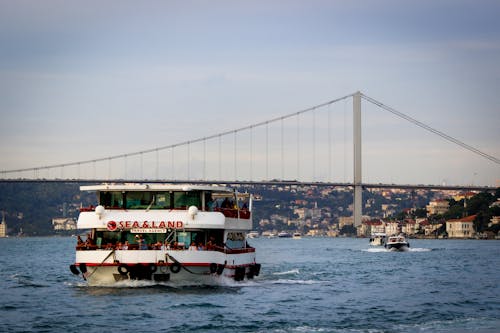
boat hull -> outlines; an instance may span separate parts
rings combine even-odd
[[[408,251],[409,249],[409,244],[407,243],[395,243],[391,244],[386,244],[386,248],[391,251]]]
[[[175,285],[223,285],[230,281],[240,281],[258,276],[260,271],[260,265],[255,263],[255,252],[229,254],[216,251],[157,251],[125,250],[121,251],[98,250],[94,251],[77,251],[76,263],[69,267],[74,274],[80,273],[90,286],[110,285],[129,280],[149,280],[156,283],[163,283]]]

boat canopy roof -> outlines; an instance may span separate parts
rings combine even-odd
[[[217,192],[222,194],[225,193],[234,193],[233,189],[226,187],[211,185],[176,184],[154,183],[136,183],[110,184],[104,183],[106,184],[80,186],[80,191],[122,191],[133,192],[156,191],[204,191]]]

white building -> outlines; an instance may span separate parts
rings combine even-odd
[[[53,220],[52,218],[52,223],[54,230],[75,230],[76,228],[76,221],[72,218],[54,218]]]
[[[449,210],[449,203],[447,200],[443,199],[439,199],[428,202],[430,204],[426,206],[427,214],[427,216],[434,215],[441,215],[445,213]]]
[[[446,230],[449,238],[471,238],[475,236],[475,234],[473,222],[476,216],[477,215],[472,215],[463,218],[455,219],[446,221]]]

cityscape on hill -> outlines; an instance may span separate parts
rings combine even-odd
[[[253,225],[256,232],[263,235],[272,237],[280,232],[299,233],[303,236],[317,236],[332,237],[347,236],[368,237],[375,232],[395,233],[402,232],[411,237],[432,238],[499,238],[500,224],[500,187],[494,193],[433,190],[383,189],[371,189],[363,191],[363,217],[361,226],[354,227],[352,215],[353,209],[353,198],[352,189],[340,187],[284,185],[237,185],[238,191],[252,193],[254,197],[254,208]],[[80,208],[96,204],[96,199],[93,193],[80,192],[78,183],[1,183],[0,209],[2,213],[0,227],[0,236],[30,236],[71,235],[76,233],[76,222]]]

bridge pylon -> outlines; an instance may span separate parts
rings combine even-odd
[[[355,227],[361,225],[362,221],[362,169],[361,146],[362,143],[361,138],[361,94],[359,91],[353,94],[353,129],[354,169],[353,180],[354,186],[354,201],[353,218]]]

